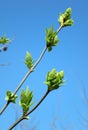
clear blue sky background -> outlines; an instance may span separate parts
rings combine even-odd
[[[65,28],[61,30],[59,34],[60,44],[56,47],[53,48],[52,52],[45,54],[41,62],[30,76],[26,81],[22,87],[25,89],[27,85],[32,90],[34,91],[34,97],[35,105],[39,101],[43,94],[46,92],[47,86],[43,84],[45,80],[46,74],[49,71],[53,68],[56,68],[58,71],[63,70],[65,71],[65,78],[66,82],[65,85],[56,91],[53,91],[42,103],[30,116],[30,120],[22,122],[13,130],[28,130],[35,126],[36,126],[36,130],[55,130],[52,126],[52,123],[55,123],[56,130],[63,130],[67,127],[67,130],[87,130],[88,128],[84,124],[84,117],[86,118],[88,117],[86,114],[88,111],[83,99],[83,93],[84,87],[87,95],[88,87],[88,36],[87,38],[88,32],[88,0],[75,1],[77,0],[38,0],[34,1],[26,0],[0,0],[0,36],[5,35],[12,39],[12,43],[9,47],[8,51],[0,53],[0,63],[12,63],[8,66],[0,67],[0,110],[6,102],[5,100],[5,94],[7,90],[11,90],[13,92],[24,76],[28,70],[24,63],[23,63],[25,56],[26,51],[30,51],[36,62],[41,52],[45,46],[45,29],[53,25],[55,31],[59,26],[58,22],[57,20],[60,12],[64,12],[68,7],[72,7],[72,17],[74,20],[74,26]],[[8,130],[9,126],[14,123],[14,122],[22,113],[20,106],[16,105],[10,104],[6,110],[0,117],[0,130]],[[20,91],[16,94],[20,95]],[[17,104],[19,101],[17,99]]]

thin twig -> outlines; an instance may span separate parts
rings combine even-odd
[[[11,130],[18,124],[23,120],[24,120],[24,116],[23,116],[19,118],[8,130]]]
[[[11,64],[12,63],[4,63],[6,64],[2,63],[1,62],[0,66],[7,66]]]
[[[10,102],[7,101],[7,102],[3,107],[0,112],[0,116],[2,114],[9,104]]]
[[[43,97],[41,99],[34,108],[27,113],[28,114],[22,115],[11,127],[7,130],[11,130],[21,122],[22,120],[27,119],[27,116],[33,112],[42,102],[47,96],[48,95],[50,91],[48,90],[47,90]]]
[[[60,26],[56,31],[56,36],[58,34],[63,27],[64,26]]]

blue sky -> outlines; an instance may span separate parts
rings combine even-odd
[[[88,13],[87,15],[88,9],[87,4],[88,4],[87,0],[83,1],[83,0],[79,1],[73,0],[75,1],[67,0],[56,0],[52,1],[46,0],[42,1],[38,0],[34,1],[26,0],[17,0],[13,1],[11,0],[5,1],[7,0],[0,0],[0,36],[5,35],[9,38],[11,38],[12,42],[8,49],[8,51],[0,53],[0,59],[1,57],[0,63],[10,63],[9,66],[0,67],[0,110],[6,102],[5,100],[5,94],[7,90],[14,91],[17,86],[20,82],[28,70],[24,63],[26,51],[30,51],[34,59],[37,60],[41,52],[45,46],[45,29],[53,25],[55,31],[59,27],[58,18],[60,12],[64,12],[68,7],[72,7],[72,17],[74,20],[74,25],[71,27],[67,27],[61,30],[59,34],[60,43],[55,47],[53,49],[51,53],[46,52],[40,64],[36,68],[34,72],[30,76],[23,85],[21,89],[27,86],[34,91],[34,97],[35,105],[39,101],[42,96],[46,91],[47,87],[44,83],[47,72],[56,67],[57,71],[64,70],[65,74],[65,78],[66,82],[65,85],[56,91],[54,91],[48,95],[48,96],[42,103],[30,116],[30,120],[22,122],[13,130],[20,130],[23,123],[23,130],[29,129],[33,126],[37,126],[36,130],[54,130],[53,127],[51,128],[53,122],[57,119],[55,123],[56,127],[56,130],[67,128],[67,130],[87,130],[88,128],[83,125],[84,121],[81,116],[86,117],[87,107],[84,102],[83,97],[84,97],[83,93],[84,87],[87,95],[88,91],[88,79],[87,81],[88,73],[88,63],[87,59],[88,53],[88,40],[87,36],[88,32],[87,26],[88,22]],[[7,130],[11,124],[13,124],[16,118],[20,117],[22,113],[20,106],[18,104],[16,105],[10,104],[3,114],[0,117],[0,127],[3,130]],[[20,91],[16,94],[20,95]],[[17,104],[19,101],[17,99]]]

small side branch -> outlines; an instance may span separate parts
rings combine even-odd
[[[31,72],[33,72],[34,69],[35,69],[35,68],[39,63],[40,62],[43,56],[43,57],[47,49],[47,47],[44,48],[38,60],[36,62],[34,65],[30,70],[28,70],[28,71],[21,81],[14,92],[13,92],[13,97],[18,91],[21,87],[25,81],[31,73]],[[9,104],[8,104],[8,100],[4,107],[3,107],[4,109],[3,109],[0,111],[0,116],[4,111],[6,109]],[[10,101],[9,103],[11,103]],[[8,104],[8,105],[7,104]]]
[[[34,108],[27,113],[28,114],[22,115],[11,127],[7,130],[11,130],[21,122],[22,120],[27,119],[28,115],[32,113],[42,102],[47,96],[48,95],[50,91],[48,89],[47,91],[41,99]]]

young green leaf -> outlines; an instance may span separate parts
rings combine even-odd
[[[33,92],[30,91],[28,87],[27,86],[26,91],[22,90],[20,97],[20,102],[19,102],[21,106],[23,111],[23,115],[25,115],[28,111],[30,107],[33,103],[32,100],[33,96]]]

